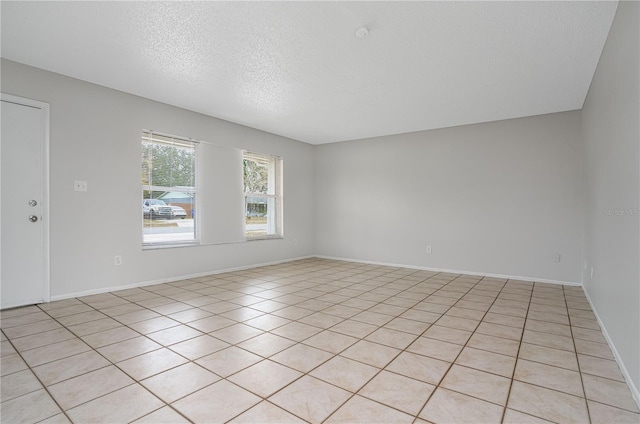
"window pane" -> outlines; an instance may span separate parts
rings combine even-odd
[[[195,240],[195,226],[194,222],[195,212],[195,197],[194,193],[175,191],[144,191],[142,205],[143,215],[143,243],[158,243],[191,241]]]
[[[148,133],[142,133],[142,160],[141,165],[143,236],[143,244],[181,242],[196,241],[195,210],[195,180],[196,144],[190,141]]]
[[[269,189],[269,167],[267,162],[259,161],[245,158],[243,162],[244,172],[244,189],[245,193],[253,193],[270,194]]]
[[[268,223],[268,204],[267,197],[263,197],[247,196],[245,199],[246,221],[246,236],[249,237],[264,236],[269,235],[267,221]]]

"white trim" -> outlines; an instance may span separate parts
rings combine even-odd
[[[315,257],[313,254],[307,256],[297,257],[274,261],[237,267],[223,269],[166,278],[155,280],[96,289],[61,295],[52,296],[50,301],[55,301],[92,295],[118,291],[171,282],[225,273],[250,269],[296,261]]]
[[[495,278],[511,279],[532,282],[578,286],[582,287],[582,284],[577,282],[568,282],[556,280],[536,278],[529,277],[500,274],[462,270],[458,270],[438,268],[402,264],[381,262],[377,261],[370,261],[321,255],[315,255],[315,257],[323,259],[336,260],[358,263],[405,268],[437,272],[461,274],[490,277]]]
[[[583,290],[588,301],[605,338],[623,375],[634,399],[639,409],[640,409],[640,392],[636,386],[623,362],[621,357],[616,348],[615,345],[599,315],[586,289]]]
[[[50,211],[50,104],[43,102],[0,92],[0,100],[6,101],[40,109],[42,111],[43,151],[43,185],[42,189],[43,215],[45,218],[43,220],[43,291],[42,295],[44,302],[49,302],[51,298],[50,279],[50,220],[51,216]]]

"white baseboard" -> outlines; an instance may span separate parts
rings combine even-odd
[[[605,338],[624,377],[634,399],[640,410],[640,392],[635,385],[616,348],[614,343],[609,334],[596,309],[588,293],[585,288],[584,292],[594,314]]]
[[[375,265],[397,267],[421,270],[436,272],[453,273],[496,278],[511,279],[524,281],[577,286],[582,287],[582,284],[578,282],[571,282],[538,278],[501,274],[497,274],[473,271],[465,270],[458,270],[439,268],[427,267],[411,265],[374,261],[370,261],[348,258],[344,258],[319,255],[315,255],[315,257],[324,259],[335,260]]]
[[[173,277],[122,285],[106,287],[61,295],[51,296],[51,301],[55,301],[92,295],[118,291],[165,283],[200,277],[250,269],[266,266],[279,264],[316,257],[313,255],[298,257],[256,264],[247,265],[243,266],[210,271]]]

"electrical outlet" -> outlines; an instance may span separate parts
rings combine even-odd
[[[122,265],[122,257],[123,256],[118,255],[114,256],[114,264],[115,266],[119,266]]]
[[[553,258],[553,262],[556,263],[560,263],[561,259],[561,254],[559,253],[555,253],[557,254],[554,254]]]
[[[426,248],[426,252],[427,254],[431,254],[432,252],[432,247],[431,245],[427,245]]]
[[[74,190],[80,192],[86,192],[88,189],[88,185],[87,181],[81,181],[77,180],[75,181],[74,182]]]

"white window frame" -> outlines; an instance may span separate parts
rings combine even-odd
[[[141,184],[141,194],[145,191],[174,191],[187,192],[193,194],[193,200],[192,209],[194,213],[193,221],[194,229],[193,239],[181,240],[144,241],[144,232],[141,233],[143,250],[150,249],[191,246],[200,244],[200,235],[198,223],[198,211],[197,207],[199,187],[199,168],[198,141],[193,139],[158,132],[149,130],[142,130],[141,139],[141,149],[144,142],[151,142],[157,144],[161,144],[185,147],[194,149],[194,187],[174,186],[175,187],[158,186],[151,184]],[[153,139],[153,135],[171,139],[171,141]],[[144,229],[143,224],[140,228]]]
[[[284,237],[283,200],[283,162],[282,157],[254,152],[245,150],[243,153],[243,161],[246,159],[260,161],[269,163],[268,174],[268,187],[273,188],[272,192],[265,194],[244,191],[243,199],[244,203],[243,212],[245,216],[243,220],[244,228],[245,240],[249,241],[269,239],[280,239]],[[247,207],[247,197],[265,197],[271,201],[276,211],[276,216],[274,220],[267,212],[267,234],[253,235],[247,235],[246,219]],[[270,209],[268,204],[267,211]]]

